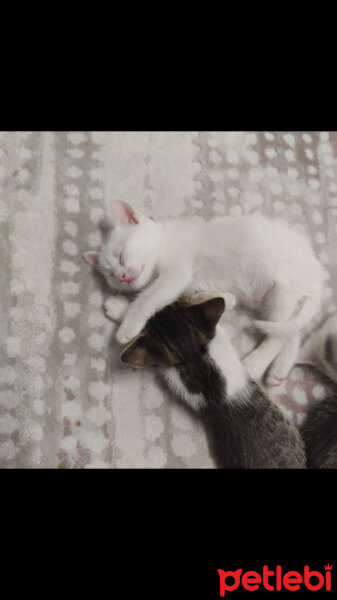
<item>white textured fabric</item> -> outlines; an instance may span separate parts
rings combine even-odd
[[[327,269],[325,312],[335,311],[337,212],[337,133],[319,132],[9,132],[0,134],[0,290],[1,294],[0,405],[0,465],[4,468],[155,468],[214,467],[205,435],[197,419],[171,399],[149,372],[136,372],[119,364],[118,347],[113,339],[114,325],[103,314],[102,303],[107,294],[82,257],[84,250],[98,248],[101,239],[98,224],[111,198],[122,198],[153,218],[199,215],[206,219],[214,215],[236,215],[256,213],[282,217],[310,234],[316,253]],[[323,396],[326,384],[315,371],[297,366],[293,369],[290,380],[270,393],[295,424],[301,424],[309,404]],[[240,309],[224,317],[229,322],[235,343],[241,355],[252,347],[255,339],[249,329],[250,318]]]

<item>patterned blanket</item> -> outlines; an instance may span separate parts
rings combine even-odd
[[[162,389],[152,373],[134,371],[120,364],[118,358],[120,349],[114,340],[115,325],[104,316],[101,303],[109,293],[82,258],[83,251],[99,247],[101,237],[99,223],[111,198],[124,199],[153,218],[199,215],[206,219],[216,215],[237,215],[257,213],[283,218],[295,227],[309,233],[317,255],[327,270],[324,310],[313,326],[329,312],[336,310],[335,291],[337,272],[337,133],[321,132],[4,132],[0,134],[0,290],[1,294],[0,329],[2,342],[0,352],[0,466],[9,468],[214,468],[203,429],[196,418]],[[303,421],[308,406],[322,397],[328,384],[315,370],[296,365],[289,380],[271,392],[271,396],[297,426]],[[223,317],[241,356],[257,343],[249,324],[252,317],[240,308]]]

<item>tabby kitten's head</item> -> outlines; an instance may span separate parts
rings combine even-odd
[[[204,402],[205,397],[214,386],[216,377],[216,371],[208,353],[208,344],[215,337],[216,326],[224,311],[225,303],[223,298],[218,297],[196,304],[191,304],[187,298],[183,298],[159,311],[148,321],[145,328],[124,350],[121,355],[121,361],[137,368],[150,367],[159,367],[161,375],[175,394],[194,408],[199,408]]]

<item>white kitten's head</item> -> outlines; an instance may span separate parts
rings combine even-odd
[[[111,201],[111,206],[113,229],[107,240],[102,245],[100,251],[88,251],[84,253],[83,258],[106,277],[108,284],[113,288],[124,293],[136,291],[142,289],[152,278],[157,260],[158,240],[158,225],[151,219],[146,217],[134,209],[127,203],[119,200]]]

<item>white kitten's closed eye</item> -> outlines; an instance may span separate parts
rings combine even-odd
[[[157,257],[158,239],[160,234],[153,220],[147,218],[136,211],[124,201],[112,201],[111,206],[113,226],[109,236],[105,236],[99,253],[90,251],[84,254],[85,260],[104,275],[110,287],[119,292],[128,293],[142,289],[150,280],[153,274]]]

